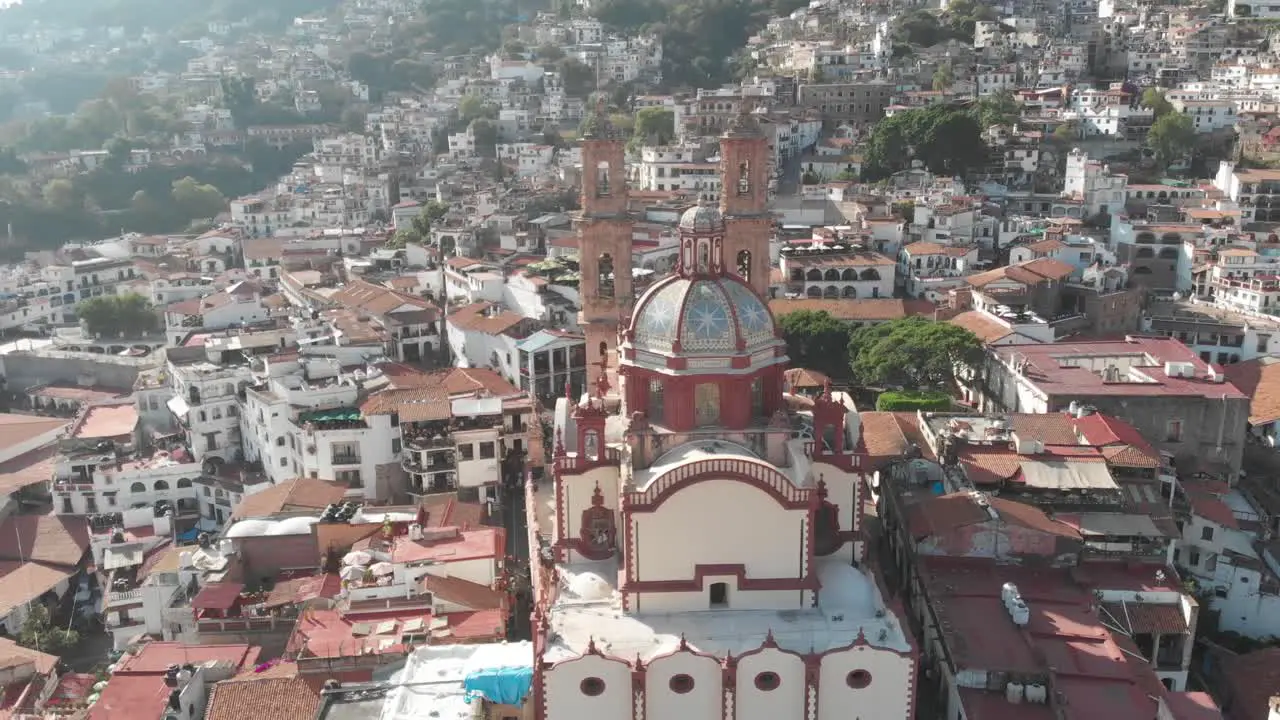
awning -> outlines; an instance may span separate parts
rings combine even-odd
[[[1105,462],[1060,460],[1042,460],[1022,459],[1020,467],[1023,480],[1028,487],[1035,488],[1066,491],[1075,490],[1116,490],[1118,488]]]
[[[1070,525],[1076,525],[1083,536],[1135,537],[1163,538],[1167,535],[1157,527],[1149,515],[1114,513],[1081,513],[1060,515],[1059,519]]]
[[[111,570],[139,566],[143,563],[144,551],[141,546],[132,545],[128,546],[109,546],[104,550],[103,570]]]
[[[1157,634],[1166,635],[1187,634],[1188,627],[1180,605],[1137,603],[1102,603],[1103,620],[1113,620],[1120,629],[1130,634]]]
[[[176,417],[182,418],[189,413],[190,408],[186,401],[181,396],[174,396],[167,401],[166,405]]]
[[[244,586],[239,583],[214,583],[204,587],[191,601],[191,607],[196,610],[227,610],[234,606]]]

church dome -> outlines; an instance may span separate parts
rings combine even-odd
[[[700,204],[685,211],[680,218],[679,227],[681,231],[705,234],[720,232],[724,227],[724,220],[719,210],[713,206]]]
[[[746,283],[732,275],[687,277],[671,276],[656,283],[638,300],[632,317],[630,343],[636,350],[668,355],[712,355],[751,354],[763,348],[779,345],[774,319],[766,306]]]

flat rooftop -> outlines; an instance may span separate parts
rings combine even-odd
[[[525,642],[462,645],[458,644],[429,646],[416,649],[408,657],[403,668],[392,681],[393,689],[388,693],[380,715],[383,720],[405,720],[428,717],[443,720],[472,720],[474,711],[465,696],[464,681],[472,673],[500,668],[533,668],[534,654],[532,643]]]
[[[895,614],[886,608],[874,580],[842,559],[832,557],[815,559],[820,584],[819,607],[781,610],[706,610],[672,613],[624,613],[617,585],[619,567],[617,559],[559,566],[560,592],[550,611],[550,622],[553,640],[549,644],[545,659],[553,662],[582,655],[592,641],[603,651],[617,657],[648,659],[677,650],[683,637],[690,648],[719,656],[742,653],[762,646],[770,632],[780,648],[805,653],[849,646],[862,635],[870,645],[907,653],[911,646]]]

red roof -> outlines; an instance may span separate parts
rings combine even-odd
[[[196,610],[226,610],[234,607],[244,586],[239,583],[214,583],[206,586],[191,600],[191,607]]]
[[[170,665],[199,664],[211,661],[230,663],[236,666],[233,674],[253,665],[257,660],[260,649],[246,644],[230,645],[190,645],[174,642],[153,641],[144,645],[134,654],[122,658],[99,699],[88,712],[87,720],[117,720],[130,717],[156,718],[161,716],[171,692],[164,680],[164,675]]]

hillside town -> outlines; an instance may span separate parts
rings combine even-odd
[[[299,12],[273,30],[251,19],[108,18],[121,8],[17,22],[42,4],[0,9],[0,434],[0,718],[16,720],[645,720],[1280,720],[1280,38],[1278,6],[1138,0],[858,2],[494,2],[478,10],[452,0],[347,0]],[[75,73],[112,78],[74,102],[52,97]]]

